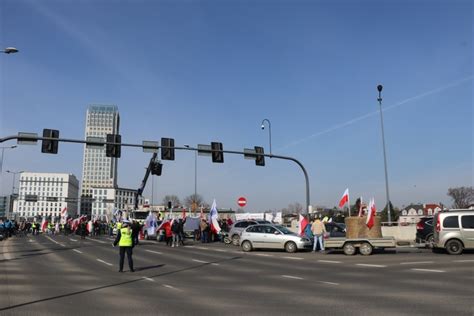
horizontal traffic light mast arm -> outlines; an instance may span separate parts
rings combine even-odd
[[[0,139],[0,143],[10,140],[17,140],[19,139],[27,141],[49,140],[63,142],[76,143],[92,145],[99,146],[108,144],[111,145],[118,145],[128,147],[144,148],[151,149],[170,148],[177,150],[199,151],[203,152],[197,148],[189,147],[184,147],[156,146],[145,146],[142,144],[132,144],[118,143],[102,141],[81,140],[60,138],[55,138],[35,136],[25,135],[14,135],[12,136],[8,136]],[[308,212],[310,204],[309,185],[309,180],[307,172],[301,162],[296,159],[292,157],[276,155],[272,154],[258,154],[258,155],[267,157],[292,161],[299,165],[303,172],[305,177],[306,185],[306,212]],[[219,152],[233,154],[244,155],[249,154],[242,151],[222,150],[213,150],[211,149],[206,151],[210,153],[215,152]]]

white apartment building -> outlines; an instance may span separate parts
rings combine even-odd
[[[23,172],[20,177],[19,184],[19,190],[18,199],[14,201],[13,210],[16,216],[23,217],[49,216],[54,217],[59,217],[62,209],[67,208],[68,215],[73,216],[78,215],[78,204],[79,182],[73,174],[59,173],[43,173]]]
[[[92,191],[92,211],[91,213],[92,217],[102,217],[106,214],[110,219],[115,209],[116,210],[129,210],[134,208],[129,205],[134,205],[135,199],[134,195],[136,191],[131,189],[121,188],[102,188],[93,188]],[[139,199],[139,205],[143,204],[143,199],[141,196]]]
[[[81,197],[93,197],[93,189],[104,188],[117,188],[117,170],[118,158],[106,157],[106,147],[97,148],[84,146],[83,168],[82,175]],[[91,137],[98,137],[106,140],[106,134],[119,134],[119,125],[120,121],[118,107],[114,105],[90,105],[87,109],[85,134],[86,138]],[[82,213],[87,214],[91,214],[93,205],[82,201],[81,205]],[[104,209],[101,204],[100,210]]]

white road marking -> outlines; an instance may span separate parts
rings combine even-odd
[[[95,259],[98,261],[107,265],[112,266],[112,264],[104,261],[100,259]]]
[[[215,265],[218,266],[220,264],[216,263],[211,263],[211,265]]]
[[[31,239],[29,239],[28,242],[33,242],[33,240]]]
[[[78,253],[82,254],[82,252],[76,249],[74,249],[72,250]]]
[[[317,281],[324,284],[335,285],[341,285],[338,283],[324,281]]]
[[[147,277],[144,277],[144,279],[152,282],[154,282],[156,281],[152,279]]]
[[[325,263],[342,263],[341,261],[337,261],[325,260],[318,260],[318,262]]]
[[[172,289],[177,290],[179,291],[180,290],[170,285],[164,284],[163,285],[164,287]]]
[[[302,260],[305,258],[297,257],[292,257],[284,256],[283,258],[295,260]]]
[[[273,255],[265,254],[255,254],[256,256],[269,257],[273,257]]]
[[[200,249],[207,250],[210,248],[206,247],[200,247],[196,246],[195,248]]]
[[[78,240],[70,238],[69,239],[70,241],[77,242]]]
[[[51,241],[63,247],[67,247],[65,245],[60,243],[56,241],[50,237],[48,236],[44,236],[47,238]]]
[[[417,262],[405,262],[399,263],[402,265],[417,264],[425,264],[434,263],[434,261],[421,261]]]
[[[100,243],[107,243],[104,241],[98,240],[89,238],[87,237],[86,239]]]
[[[222,252],[229,252],[227,250],[221,249],[214,249],[215,251]]]
[[[204,263],[207,264],[210,262],[195,259],[192,259],[192,261],[200,263]]]
[[[281,277],[292,279],[303,280],[303,278],[294,276],[286,275],[281,275]]]
[[[160,255],[164,253],[156,251],[149,250],[145,250],[145,251],[156,254],[160,254]]]
[[[431,272],[442,273],[446,271],[441,270],[425,269],[416,269],[414,268],[412,269],[411,270],[423,272]]]
[[[474,260],[453,260],[453,262],[461,263],[464,262],[474,262]]]
[[[379,268],[386,267],[386,265],[382,265],[370,264],[355,264],[359,266],[370,267],[377,267]]]

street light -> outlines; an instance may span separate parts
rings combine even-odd
[[[264,122],[266,121],[268,123],[269,131],[269,141],[270,155],[272,155],[272,150],[271,133],[271,123],[269,119],[263,119],[261,125],[261,129],[264,130],[265,128]]]
[[[2,172],[3,162],[4,154],[4,150],[7,149],[13,149],[17,147],[17,145],[13,145],[13,146],[0,147],[1,148],[0,165],[0,175]]]
[[[19,174],[23,173],[25,171],[20,171],[16,172],[8,170],[5,172],[13,174],[12,189],[12,197],[14,194],[15,186],[14,188],[15,183],[16,175]]]
[[[6,54],[16,53],[20,51],[17,48],[13,47],[9,47],[5,48],[6,49],[0,51],[1,52],[5,53]]]
[[[387,204],[388,218],[388,222],[390,226],[391,224],[391,211],[389,193],[388,176],[387,167],[386,150],[385,146],[384,127],[383,123],[382,104],[382,99],[381,94],[383,87],[382,85],[378,85],[377,88],[379,95],[377,100],[379,103],[380,114],[381,120],[381,124],[382,138],[383,146],[384,164],[385,174],[386,194]]]
[[[194,211],[197,206],[196,200],[197,198],[197,151],[193,151],[195,152],[195,171],[194,188],[194,202],[193,200],[194,206],[193,204],[194,208],[193,212]],[[184,147],[189,148],[190,148],[190,145],[186,144],[185,143]]]

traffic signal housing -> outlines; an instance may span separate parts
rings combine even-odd
[[[121,135],[115,134],[107,134],[106,137],[106,143],[107,141],[106,148],[106,155],[107,157],[120,158],[121,156],[121,144],[120,146],[121,140]],[[109,144],[107,143],[116,143],[119,145]]]
[[[162,164],[159,162],[152,162],[151,169],[151,174],[154,175],[161,176],[162,172],[162,170],[163,164]]]
[[[254,145],[255,153],[256,153],[255,158],[255,164],[258,166],[265,166],[265,162],[264,149],[263,147],[255,146]]]
[[[224,161],[223,147],[222,143],[218,142],[211,142],[212,158],[212,162],[217,163],[223,163]]]
[[[56,140],[43,140],[42,143],[42,153],[57,154],[58,152],[58,141]],[[45,129],[43,129],[43,137],[52,138],[59,138],[59,130]]]
[[[164,160],[175,160],[175,154],[174,143],[174,139],[172,138],[161,138],[161,146],[162,144],[161,151],[161,159]]]

